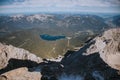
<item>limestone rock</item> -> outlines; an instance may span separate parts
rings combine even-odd
[[[72,53],[70,52],[67,54],[65,56],[61,61],[64,67],[64,70],[67,75],[82,75],[82,78],[83,76],[85,80],[120,80],[120,75],[118,74],[120,69],[119,67],[120,63],[120,53],[119,49],[120,39],[120,30],[119,28],[117,29],[111,29],[104,32],[103,35],[97,37],[91,40],[82,47],[79,51],[73,52]],[[116,65],[117,63],[117,67]]]
[[[41,76],[40,72],[29,72],[27,68],[26,67],[22,67],[22,68],[15,69],[5,73],[1,75],[0,76],[0,80],[40,80]]]
[[[100,36],[96,37],[93,41],[95,41],[95,43],[90,46],[87,50],[87,52],[86,50],[87,55],[92,54],[96,52],[99,52],[101,58],[110,66],[115,69],[120,70],[120,28],[115,28],[117,29],[111,29],[104,32],[102,36]]]
[[[8,61],[12,58],[15,59],[26,60],[30,60],[38,63],[42,62],[42,59],[33,54],[26,50],[19,48],[17,48],[11,45],[5,45],[1,43],[0,44],[0,69],[1,69],[7,66],[8,65]]]

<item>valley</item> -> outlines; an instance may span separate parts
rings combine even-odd
[[[78,48],[83,46],[87,40],[94,38],[97,35],[107,29],[112,28],[106,23],[106,19],[103,18],[95,15],[80,15],[82,14],[76,15],[69,15],[67,16],[63,14],[59,15],[55,14],[37,14],[33,15],[22,15],[4,16],[0,16],[0,42],[8,44],[12,44],[14,46],[28,50],[33,53],[34,53],[38,56],[44,58],[55,58],[59,56],[59,55],[63,56],[68,50],[75,50]]]

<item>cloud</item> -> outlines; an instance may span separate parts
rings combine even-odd
[[[22,6],[20,5],[25,5],[29,7],[29,6],[38,7],[38,5],[41,7],[51,7],[49,6],[53,7],[51,6],[60,7],[68,7],[83,6],[98,6],[102,7],[107,6],[120,6],[120,1],[118,0],[3,0],[5,1],[1,0],[2,3],[6,2],[7,3],[11,3],[7,5],[11,6],[14,5]]]
[[[94,9],[94,11],[97,10],[97,8],[106,8],[107,11],[108,8],[109,12],[111,8],[111,11],[115,11],[116,10],[117,12],[119,7],[120,9],[120,0],[4,0],[4,1],[2,0],[2,6],[0,3],[0,7],[3,12],[5,11],[3,10],[14,9],[12,8],[17,9],[18,9],[23,12],[25,11],[25,9],[29,9],[31,11],[35,11],[35,10],[37,11],[38,9],[38,13],[40,11],[51,11],[49,10],[54,11],[73,11],[71,10],[76,11],[82,11],[84,8],[85,10],[83,11],[92,11],[92,8],[95,8],[96,6],[96,9]],[[26,11],[30,12],[28,10]],[[112,9],[113,8],[115,9]],[[23,8],[23,11],[22,10]],[[104,9],[103,10],[105,11]]]
[[[120,6],[120,0],[101,0],[103,1],[111,4],[112,5],[116,6]]]

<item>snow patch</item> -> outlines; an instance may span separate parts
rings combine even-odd
[[[44,21],[48,19],[48,17],[54,17],[51,15],[47,15],[41,14],[37,14],[35,15],[29,16],[28,15],[27,20],[33,22],[35,18],[36,19],[42,21]]]
[[[20,14],[16,15],[13,15],[9,17],[13,18],[14,22],[15,21],[19,20],[24,17],[24,15]]]
[[[48,61],[52,61],[59,62],[62,60],[63,56],[60,55],[56,58],[47,59]]]

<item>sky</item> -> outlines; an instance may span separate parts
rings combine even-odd
[[[22,13],[34,13],[47,12],[47,13],[66,12],[77,13],[84,12],[91,13],[89,12],[105,13],[120,13],[120,0],[0,0],[0,14],[7,14]]]

